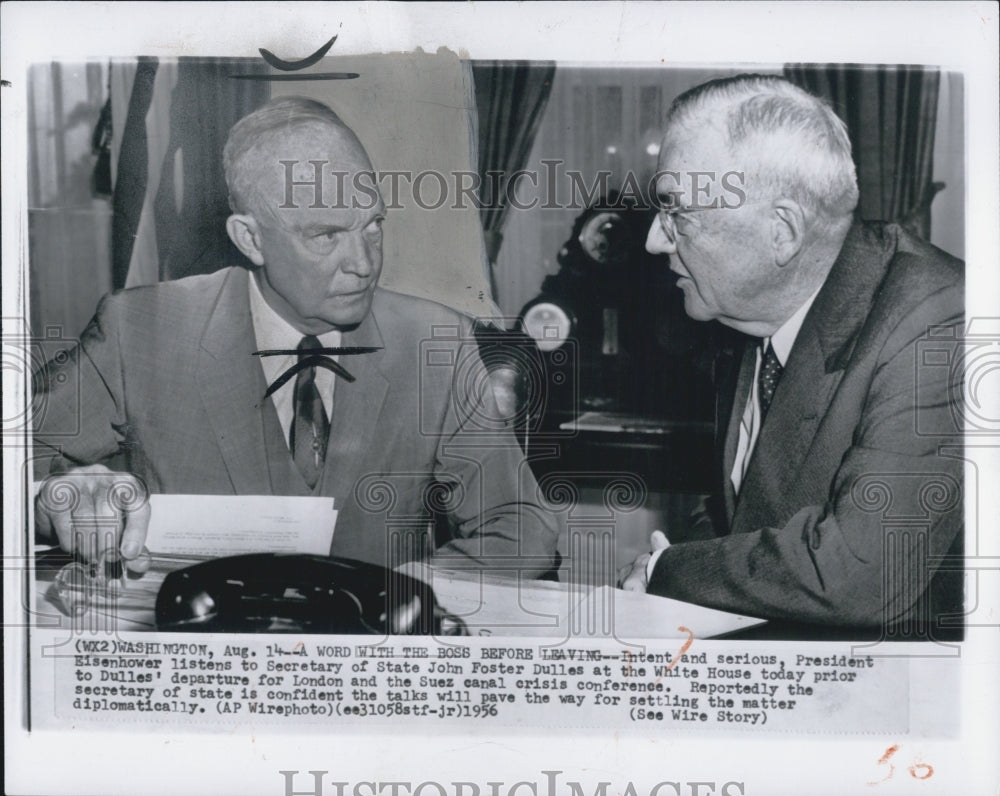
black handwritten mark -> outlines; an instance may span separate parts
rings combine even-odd
[[[344,72],[317,73],[269,74],[264,75],[244,74],[229,75],[230,79],[273,82],[294,81],[342,80],[357,79],[360,73]]]
[[[302,370],[312,367],[322,367],[331,371],[351,383],[355,382],[355,377],[335,360],[328,357],[338,355],[353,355],[376,352],[383,349],[379,347],[360,346],[362,347],[343,347],[311,349],[312,355],[299,360],[280,375],[268,388],[264,395],[265,399],[279,389]],[[256,356],[279,356],[300,355],[298,349],[272,349],[252,352]]]
[[[348,72],[316,72],[301,74],[238,74],[230,75],[230,79],[273,82],[294,81],[341,80],[357,79],[360,73]],[[326,55],[337,39],[336,35],[311,55],[303,59],[295,61],[287,61],[279,58],[270,51],[264,48],[259,48],[259,52],[265,61],[272,67],[284,72],[298,72],[316,64]]]
[[[259,48],[260,54],[268,64],[277,69],[283,71],[295,71],[305,69],[317,63],[325,56],[337,39],[336,34],[327,43],[322,46],[313,54],[303,59],[295,61],[287,61],[279,58],[270,51],[264,48]]]

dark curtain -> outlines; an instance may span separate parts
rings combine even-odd
[[[813,94],[826,98],[848,127],[859,183],[858,215],[864,220],[896,221],[925,239],[929,236],[931,200],[944,184],[932,182],[934,138],[938,102],[939,74],[938,69],[919,66],[806,65],[790,64],[784,67],[785,77]]]
[[[223,167],[223,149],[230,130],[238,120],[267,101],[271,93],[267,81],[230,79],[230,74],[267,73],[265,64],[238,64],[215,59],[194,61],[181,60],[171,104],[170,137],[160,184],[154,203],[161,280],[172,280],[193,274],[208,273],[235,262],[240,256],[226,234],[225,223],[230,211]],[[175,184],[175,172],[171,165],[178,149],[182,154],[181,185]],[[182,197],[179,214],[177,196]]]
[[[478,115],[478,166],[481,179],[480,199],[482,204],[481,215],[489,261],[495,263],[502,241],[502,229],[507,208],[506,197],[511,175],[526,165],[550,93],[556,65],[546,62],[474,62],[472,66]]]
[[[123,130],[119,158],[118,178],[112,193],[113,205],[112,230],[112,285],[115,290],[125,287],[134,245],[138,233],[147,185],[148,149],[146,117],[152,102],[155,78],[159,63],[156,57],[139,57]]]
[[[182,58],[177,61],[177,81],[170,95],[168,140],[166,148],[151,152],[146,139],[146,120],[153,100],[153,85],[160,63],[154,58],[140,59],[123,128],[119,165],[114,194],[113,247],[113,288],[123,287],[133,264],[133,248],[142,214],[153,213],[158,261],[155,270],[160,281],[213,271],[239,261],[239,255],[225,233],[225,220],[229,213],[222,158],[223,147],[233,123],[265,102],[271,94],[267,81],[231,79],[232,74],[266,74],[267,65],[229,59]],[[151,204],[147,202],[147,167],[151,157],[162,157],[162,172]]]

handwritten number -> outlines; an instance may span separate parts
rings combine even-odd
[[[910,766],[908,770],[912,777],[919,780],[924,780],[929,779],[935,771],[931,765],[921,762]],[[917,774],[917,769],[922,769],[922,774]]]
[[[889,765],[889,772],[883,779],[866,783],[870,786],[877,785],[890,779],[894,774],[895,768],[889,760],[900,748],[899,744],[894,744],[886,749],[886,750],[877,762],[877,765]],[[927,780],[933,775],[934,771],[933,767],[927,763],[919,762],[915,762],[907,768],[912,778],[920,780]]]
[[[880,758],[877,762],[877,765],[889,764],[889,772],[883,779],[866,783],[869,785],[877,785],[890,779],[894,775],[895,767],[888,761],[899,749],[899,745],[892,745],[886,749],[885,753]]]

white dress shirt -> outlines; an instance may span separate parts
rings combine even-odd
[[[731,477],[735,493],[738,495],[758,438],[762,421],[758,391],[758,379],[762,361],[762,352],[768,345],[772,347],[780,365],[784,367],[806,316],[819,291],[819,287],[771,337],[764,339],[763,345],[757,347],[754,371],[749,394],[741,420],[738,445]]]
[[[258,350],[273,349],[295,350],[304,336],[270,307],[260,290],[256,277],[253,273],[249,281],[249,296],[251,316]],[[270,396],[275,407],[285,440],[288,445],[294,412],[294,388],[296,379],[292,378]],[[297,355],[291,354],[286,356],[275,356],[259,357],[266,382],[268,386],[297,361]],[[332,371],[318,367],[315,376],[315,383],[321,397],[328,418],[332,418],[333,398],[336,377]],[[317,336],[323,347],[337,347],[341,345],[341,334],[338,329]]]
[[[779,363],[784,367],[806,316],[820,289],[817,288],[791,317],[769,338],[764,338],[763,345],[756,348],[756,359],[750,391],[741,420],[737,451],[731,477],[735,493],[738,494],[760,432],[761,418],[758,391],[758,377],[762,361],[762,351],[768,344],[772,346]],[[664,550],[660,549],[652,553],[645,567],[647,584],[651,577],[656,563]]]

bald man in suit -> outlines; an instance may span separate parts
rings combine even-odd
[[[141,553],[149,518],[148,505],[126,513],[120,539],[82,535],[53,491],[70,477],[78,492],[76,511],[99,513],[118,482],[161,493],[334,496],[339,513],[330,553],[386,565],[421,557],[452,566],[483,566],[538,576],[553,568],[556,532],[551,517],[537,505],[537,486],[510,429],[500,415],[476,351],[470,320],[445,306],[378,288],[385,207],[373,182],[354,177],[374,173],[368,155],[352,131],[325,105],[299,98],[275,99],[236,124],[230,134],[224,156],[232,210],[226,231],[250,265],[119,293],[104,299],[76,349],[65,360],[49,363],[36,380],[36,477],[41,483],[36,508],[38,536],[91,558],[114,546],[128,559]],[[330,179],[323,203],[293,177],[318,161],[324,174],[339,172],[347,179]],[[448,515],[450,537],[432,540],[428,530],[432,508]],[[324,360],[293,373],[280,385],[282,374],[310,355]],[[293,352],[275,357],[255,356],[260,349]],[[310,350],[339,349],[341,355],[310,354]],[[109,469],[111,461],[124,462],[124,472]]]

